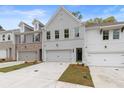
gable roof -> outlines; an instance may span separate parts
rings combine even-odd
[[[0,31],[5,31],[5,30],[0,24]]]
[[[81,24],[82,24],[81,20],[80,20],[73,15],[72,13],[67,10],[62,6],[60,6],[55,13],[47,23],[45,26],[47,27],[55,18],[60,11],[62,10],[66,13],[76,21]]]
[[[40,20],[34,19],[32,22],[33,26],[35,23],[36,22],[38,22],[41,27],[43,27],[45,25],[39,21]]]
[[[21,21],[18,26],[20,27],[23,23],[28,29],[31,29],[29,30],[33,31],[33,27],[32,27],[24,22],[22,21]]]

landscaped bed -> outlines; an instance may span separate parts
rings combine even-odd
[[[59,79],[59,81],[62,81],[71,83],[83,85],[88,86],[94,87],[94,85],[90,74],[90,70],[89,70],[88,66],[84,66],[75,64],[70,64],[69,66],[64,72]]]
[[[4,72],[4,73],[16,70],[26,67],[37,64],[39,63],[34,62],[26,63],[28,62],[20,64],[7,67],[0,68],[0,72]]]

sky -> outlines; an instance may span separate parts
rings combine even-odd
[[[0,24],[3,28],[7,30],[11,29],[15,29],[19,27],[18,26],[19,22],[23,21],[28,24],[31,25],[32,25],[32,20],[35,18],[42,22],[42,23],[46,24],[48,21],[60,6],[56,5],[16,5],[2,6],[1,4],[0,9]],[[124,21],[124,5],[120,6],[122,5],[65,5],[64,7],[71,12],[80,11],[83,16],[82,22],[92,18],[98,17],[101,18],[106,18],[110,16],[115,16],[115,18],[119,21]]]

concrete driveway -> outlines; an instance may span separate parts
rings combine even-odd
[[[32,66],[28,67],[18,70],[7,73],[0,73],[0,87],[6,87],[10,88],[12,87],[17,88],[15,87],[24,88],[40,88],[47,87],[45,88],[51,87],[49,88],[54,87],[75,87],[73,88],[80,87],[85,87],[87,86],[83,86],[75,84],[68,83],[57,81],[58,79],[65,70],[68,67],[69,63],[65,63],[49,62],[45,62],[47,63],[42,63]]]
[[[89,88],[89,87],[76,84],[69,83],[65,82],[62,82],[58,81],[58,79],[68,66],[71,63],[65,63],[49,62],[45,62],[47,63],[42,63],[28,67],[18,70],[6,73],[0,73],[0,87],[14,88],[56,88]],[[124,67],[117,67],[119,68],[111,67],[98,67],[90,66],[90,69],[92,77],[95,87],[99,87],[103,88],[108,87],[106,88],[115,87],[120,87],[118,88],[124,87]],[[11,63],[11,65],[13,64],[17,64],[15,63]],[[0,66],[0,67],[3,66],[1,63]],[[6,66],[8,66],[7,63]],[[5,66],[5,64],[3,65]],[[9,64],[10,66],[10,63]]]
[[[90,69],[92,77],[95,87],[108,88],[124,88],[124,67],[94,67],[90,66]]]

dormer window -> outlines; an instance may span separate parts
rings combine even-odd
[[[21,32],[24,32],[24,26],[23,24],[20,28]]]
[[[37,24],[35,24],[35,30],[37,30]]]
[[[5,35],[3,35],[2,38],[3,41],[5,41]]]
[[[37,22],[34,26],[34,30],[38,30],[39,28],[39,24]]]

